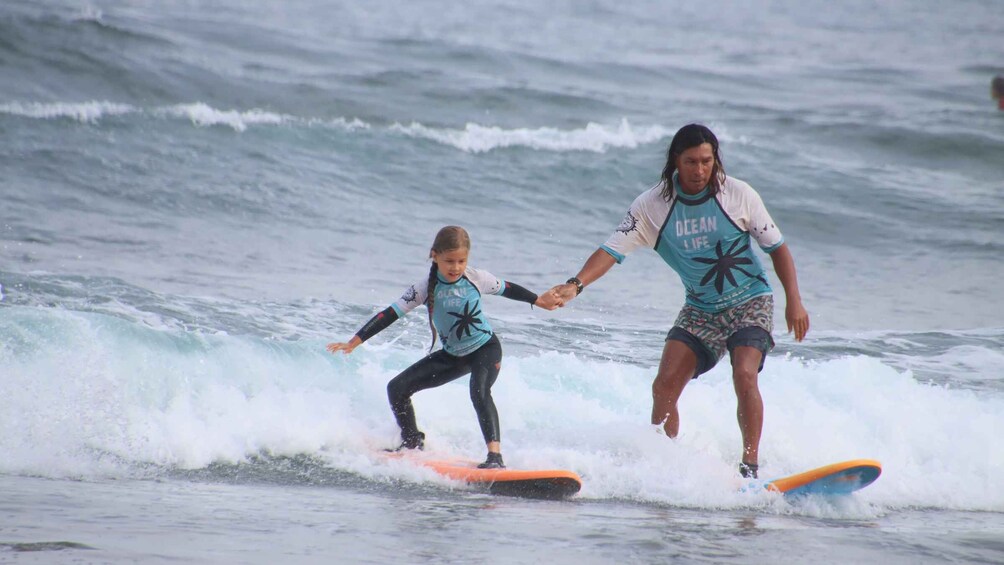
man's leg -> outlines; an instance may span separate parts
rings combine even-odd
[[[734,347],[732,354],[733,377],[734,387],[737,397],[737,416],[742,436],[743,444],[742,464],[758,465],[758,451],[763,425],[763,402],[758,387],[758,373],[763,355],[759,349],[749,346]]]
[[[684,342],[673,339],[668,339],[665,344],[657,375],[652,386],[653,402],[652,419],[652,425],[662,424],[667,436],[674,438],[678,435],[680,422],[677,403],[685,386],[696,374],[698,359],[693,350]]]

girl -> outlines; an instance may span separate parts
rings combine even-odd
[[[500,435],[497,411],[490,391],[500,371],[502,352],[501,344],[482,312],[480,302],[483,293],[500,295],[553,311],[560,303],[557,293],[551,292],[541,297],[516,284],[499,279],[490,273],[467,266],[471,240],[466,230],[457,226],[446,226],[438,232],[430,252],[432,264],[427,278],[409,287],[400,299],[371,319],[346,343],[331,343],[326,348],[331,352],[350,353],[358,346],[421,304],[425,304],[429,312],[434,347],[437,335],[444,348],[424,357],[391,380],[387,388],[391,408],[401,430],[402,443],[397,449],[423,449],[425,436],[417,427],[411,396],[419,391],[440,386],[470,373],[470,394],[488,450],[487,459],[478,468],[504,468],[500,447]]]

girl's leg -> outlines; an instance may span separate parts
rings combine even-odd
[[[496,335],[489,341],[474,353],[470,355],[471,361],[470,396],[478,417],[479,424],[485,441],[491,453],[500,453],[500,433],[497,410],[491,394],[491,389],[498,376],[501,367],[502,351],[501,344]]]
[[[388,398],[395,418],[401,430],[404,448],[420,448],[425,435],[418,430],[414,409],[410,397],[418,391],[441,386],[464,375],[468,371],[466,363],[459,359],[439,350],[413,364],[389,382],[387,386]]]

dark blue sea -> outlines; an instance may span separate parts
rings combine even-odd
[[[21,563],[883,563],[1000,563],[1004,561],[1004,117],[990,96],[991,79],[1004,72],[1004,6],[995,0],[699,3],[590,1],[388,2],[185,0],[3,0],[0,8],[0,560]],[[418,309],[346,357],[326,353],[428,272],[428,248],[442,225],[463,224],[472,236],[471,264],[539,292],[565,280],[614,231],[634,197],[658,181],[672,134],[690,121],[705,123],[719,135],[726,172],[756,187],[792,249],[812,330],[801,344],[784,331],[782,286],[770,270],[777,297],[777,345],[759,378],[766,408],[760,477],[777,477],[848,459],[878,459],[884,470],[876,483],[848,497],[795,499],[739,490],[740,441],[727,362],[690,384],[681,399],[682,433],[670,441],[649,425],[650,389],[664,338],[684,300],[682,283],[654,252],[639,250],[565,308],[552,312],[489,296],[483,306],[502,340],[506,358],[495,390],[508,466],[565,468],[583,476],[583,490],[567,502],[495,497],[376,454],[398,440],[384,390],[388,380],[426,353],[431,341],[425,309]],[[480,459],[485,452],[464,379],[414,397],[432,454]]]

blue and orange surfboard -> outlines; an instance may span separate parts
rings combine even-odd
[[[811,495],[844,495],[854,492],[871,484],[879,477],[882,471],[881,465],[878,461],[869,459],[857,459],[832,464],[767,482],[764,486],[767,490],[783,493],[787,497],[795,497]]]

